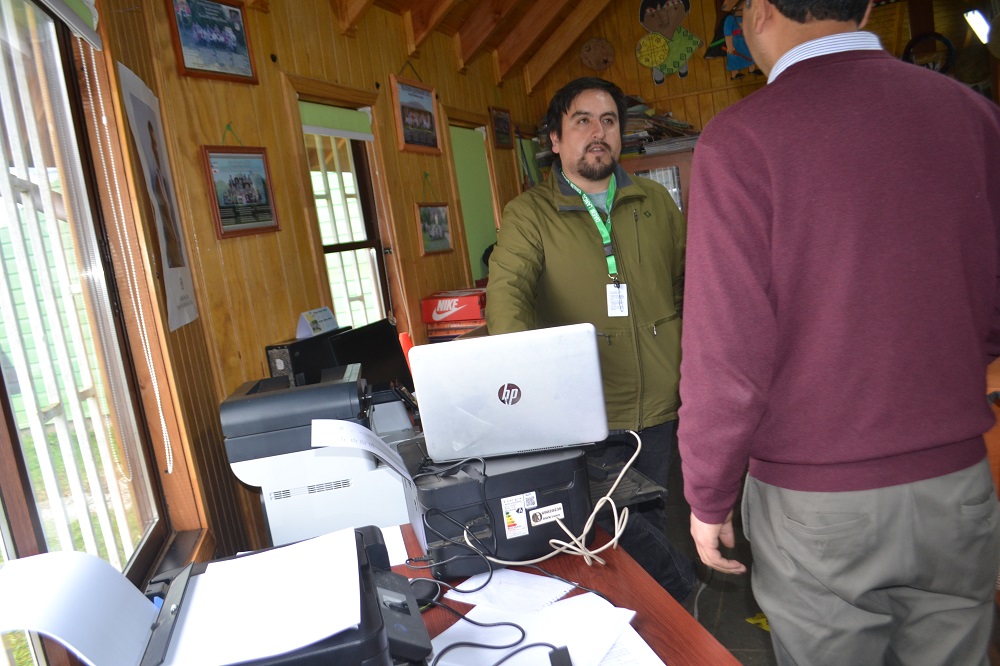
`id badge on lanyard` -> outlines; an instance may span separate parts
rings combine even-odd
[[[607,296],[608,317],[628,317],[628,308],[627,285],[620,283],[616,280],[611,284],[606,285]]]
[[[586,208],[601,235],[607,261],[608,275],[612,282],[606,286],[607,311],[609,317],[628,317],[628,304],[627,285],[620,282],[617,276],[617,265],[612,246],[610,233],[611,217],[610,211],[612,207],[616,184],[614,176],[610,179],[607,197],[608,221],[605,223],[589,196],[563,175],[566,181],[581,197]]]

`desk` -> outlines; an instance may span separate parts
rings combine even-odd
[[[540,564],[546,570],[582,585],[602,592],[615,606],[637,611],[631,625],[667,665],[674,666],[739,666],[740,662],[688,613],[631,558],[620,548],[606,550],[601,556],[607,561],[606,565],[588,566],[579,556],[561,555]],[[423,614],[430,636],[434,637],[459,620],[444,610],[433,608]],[[402,529],[407,552],[412,556],[421,556],[422,551],[410,525],[404,525]],[[431,577],[429,570],[415,570],[404,566],[393,567],[394,571],[410,578]],[[608,535],[598,528],[593,548],[608,542]],[[468,612],[472,606],[448,599],[447,603],[463,613]]]

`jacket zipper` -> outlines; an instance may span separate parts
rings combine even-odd
[[[642,431],[643,411],[643,370],[639,356],[639,332],[637,328],[635,319],[631,293],[627,295],[634,345],[635,353],[635,360],[637,371],[639,391],[638,400],[638,414],[637,431]],[[624,268],[622,265],[619,269],[622,283],[628,284],[627,277],[624,272]],[[611,237],[616,247],[618,242],[615,238],[615,227],[612,223],[611,228]],[[635,208],[633,207],[634,220],[638,221],[638,214]],[[609,220],[613,212],[609,211]],[[612,211],[614,207],[614,203],[612,203]],[[608,339],[610,345],[610,336]]]
[[[667,323],[676,319],[679,318],[679,314],[675,314],[668,317],[659,322],[658,323],[663,323]],[[654,322],[652,329],[653,337],[657,336],[657,323],[655,323]]]

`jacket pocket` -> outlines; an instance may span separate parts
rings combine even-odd
[[[671,314],[639,327],[639,352],[643,368],[644,388],[644,413],[647,418],[656,419],[676,411],[679,405],[681,319],[678,312]]]

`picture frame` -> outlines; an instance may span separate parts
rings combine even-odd
[[[280,230],[275,207],[266,151],[263,147],[202,146],[202,153],[212,204],[212,212],[216,225],[217,237],[220,239]]]
[[[406,79],[390,74],[392,101],[396,121],[398,145],[398,150],[437,155],[441,154],[439,135],[439,114],[437,110],[436,97],[434,89],[421,83]]]
[[[454,250],[451,233],[450,220],[448,214],[448,204],[442,202],[416,203],[416,217],[421,248],[421,256],[438,253],[450,252]]]
[[[497,107],[489,107],[490,121],[494,148],[501,149],[513,149],[514,145],[513,140],[514,136],[512,119],[509,110]]]
[[[258,83],[246,22],[244,3],[239,0],[166,0],[172,19],[171,35],[180,73],[186,76],[201,77],[254,84]]]

